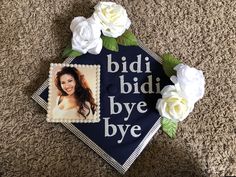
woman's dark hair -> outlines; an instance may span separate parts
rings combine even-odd
[[[88,86],[84,77],[85,76],[81,74],[80,71],[73,67],[64,67],[60,70],[62,71],[57,72],[55,80],[55,84],[59,91],[62,96],[67,96],[68,94],[62,89],[60,79],[62,75],[67,74],[71,75],[75,80],[76,83],[75,88],[75,93],[74,93],[76,100],[77,104],[79,107],[78,113],[82,115],[85,119],[90,112],[90,108],[89,105],[86,104],[86,102],[89,102],[91,106],[92,113],[94,114],[97,106],[95,103],[95,101],[92,95],[92,91],[91,90]],[[84,110],[84,109],[88,109],[89,111],[89,112],[86,116]]]

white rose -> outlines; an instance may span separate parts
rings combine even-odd
[[[170,85],[164,87],[161,92],[162,96],[162,99],[158,99],[157,103],[156,108],[159,112],[162,117],[163,117],[177,121],[183,121],[193,109],[194,105],[188,102],[186,98],[181,97],[174,85]]]
[[[174,68],[177,72],[177,77],[175,76],[171,76],[171,81],[175,84],[176,88],[181,90],[181,92],[182,96],[188,100],[190,102],[195,103],[200,99],[203,97],[204,93],[205,80],[203,74],[204,73],[200,70],[195,69],[183,64],[179,64]]]
[[[71,30],[73,34],[72,41],[72,49],[75,50],[76,50],[84,54],[88,52],[92,54],[99,54],[102,49],[102,40],[100,36],[101,36],[101,29],[99,25],[91,18],[87,19],[83,17],[75,17],[72,21],[70,27]]]
[[[113,2],[100,2],[94,7],[95,11],[92,17],[98,22],[101,24],[102,31],[105,36],[116,38],[119,36],[121,36],[125,31],[125,30],[129,28],[131,23],[130,19],[129,19],[125,9],[120,5],[117,4]]]

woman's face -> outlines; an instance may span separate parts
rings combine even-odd
[[[60,79],[61,87],[68,95],[72,95],[75,91],[75,87],[76,83],[74,77],[72,75],[68,74],[65,74],[61,76]]]

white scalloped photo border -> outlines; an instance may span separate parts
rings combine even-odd
[[[49,87],[48,96],[47,115],[47,121],[49,122],[68,123],[95,123],[100,121],[100,65],[96,65],[78,64],[70,64],[52,63],[50,64],[49,77]],[[94,115],[95,119],[69,119],[65,118],[61,119],[57,119],[53,118],[52,113],[52,90],[53,81],[52,77],[53,73],[52,73],[54,68],[59,66],[62,67],[66,66],[67,67],[74,67],[78,69],[81,68],[92,68],[96,70],[96,87],[94,88],[95,92],[94,95],[95,101],[97,105],[97,110]]]

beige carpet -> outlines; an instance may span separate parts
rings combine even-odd
[[[132,30],[138,38],[152,50],[159,54],[170,52],[181,59],[185,63],[203,70],[206,78],[206,91],[204,99],[197,103],[193,113],[179,127],[176,139],[172,140],[162,133],[155,136],[124,176],[177,176],[182,177],[187,176],[215,176],[236,175],[236,61],[236,0],[154,0],[134,1],[136,0],[115,1],[120,3],[126,8],[132,23]],[[89,17],[92,13],[96,1],[87,2],[80,0],[41,0],[37,1],[25,0],[0,0],[0,73],[1,77],[0,86],[1,113],[0,124],[0,176],[51,176],[105,176],[110,177],[120,176],[120,174],[70,132],[60,124],[51,124],[46,122],[46,112],[35,102],[30,98],[33,93],[43,82],[48,76],[49,63],[54,62],[62,62],[61,53],[69,41],[71,36],[69,28],[70,22],[74,16],[84,16]]]

